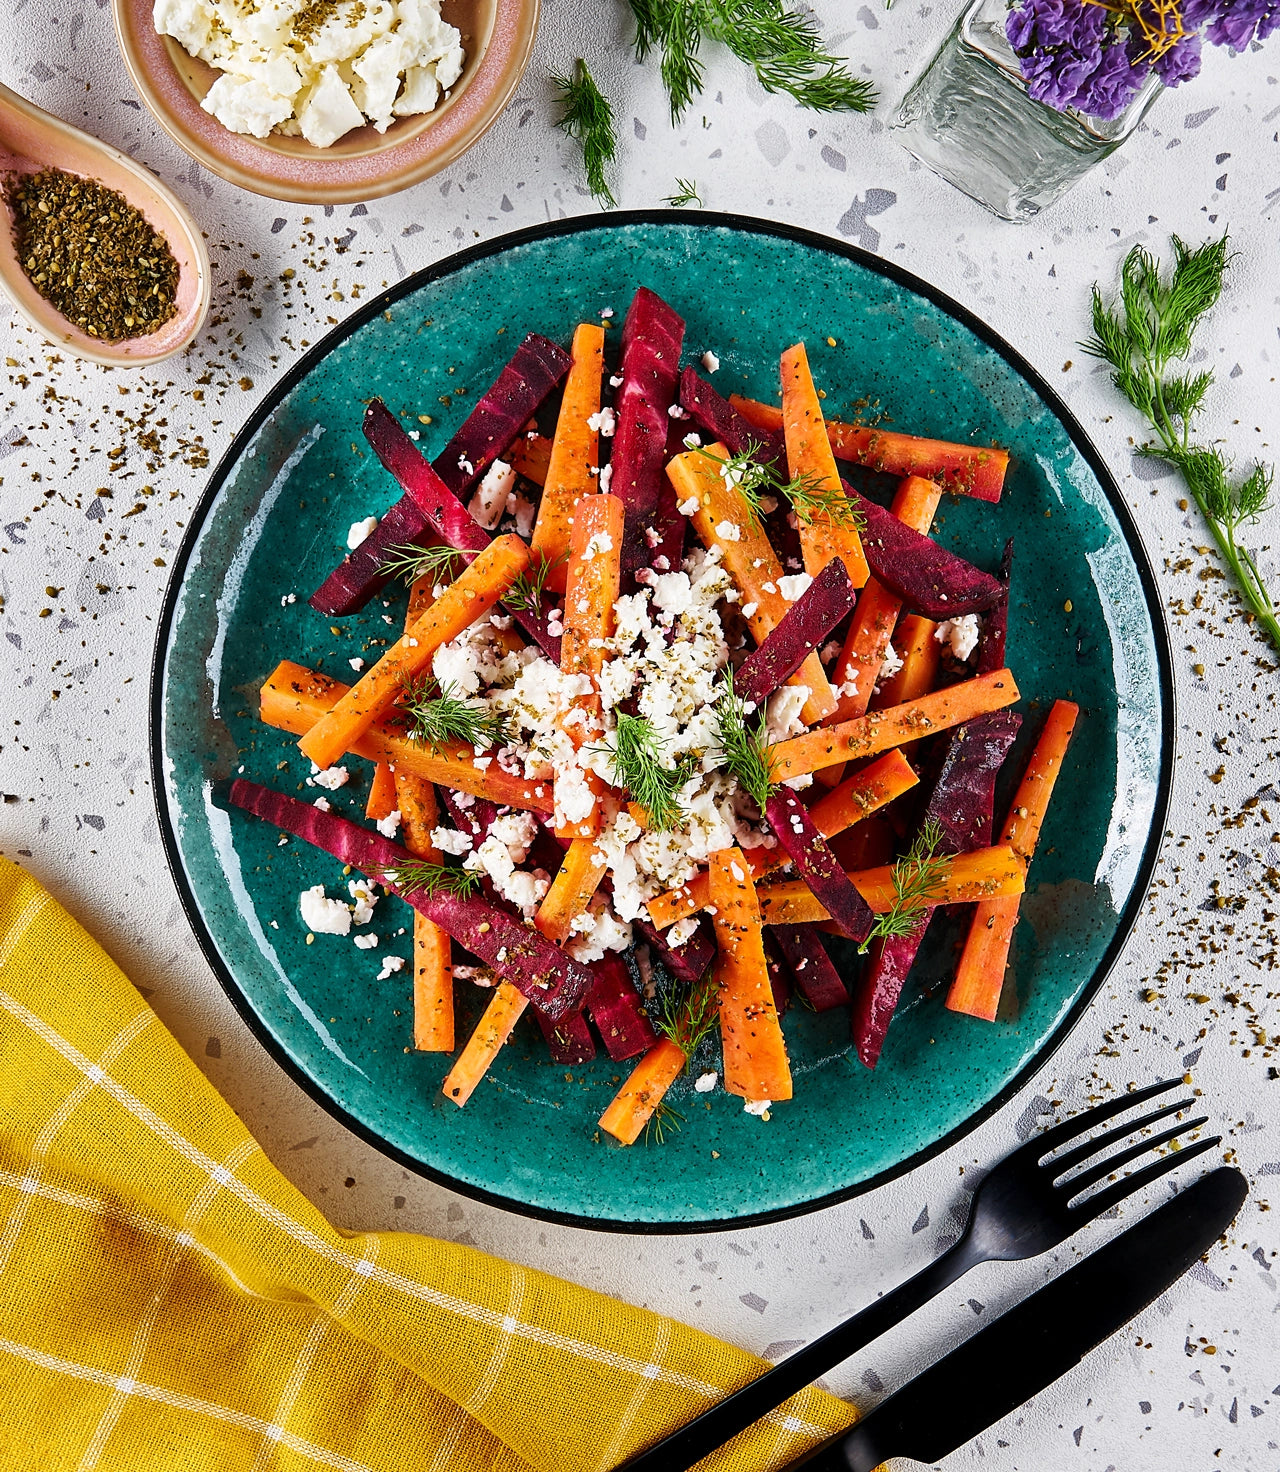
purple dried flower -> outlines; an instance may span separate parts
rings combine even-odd
[[[1195,78],[1201,70],[1201,37],[1197,34],[1190,34],[1156,60],[1153,69],[1164,84],[1171,87]]]
[[[1141,64],[1142,43],[1135,44],[1102,6],[1075,0],[1029,0],[1009,14],[1006,29],[1032,98],[1058,110],[1070,108],[1101,118],[1113,118],[1125,109],[1144,81],[1149,68]]]
[[[1280,0],[1225,0],[1218,8],[1218,13],[1205,32],[1211,44],[1229,46],[1241,52],[1254,40],[1263,41],[1280,27]]]

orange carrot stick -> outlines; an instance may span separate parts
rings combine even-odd
[[[874,578],[869,578],[859,599],[843,649],[837,663],[832,683],[838,689],[851,683],[856,684],[856,692],[847,695],[842,693],[837,711],[828,719],[828,723],[856,718],[866,712],[902,606],[901,600]],[[890,509],[908,526],[923,534],[928,532],[941,497],[941,488],[934,482],[910,475],[901,484]]]
[[[981,714],[1009,706],[1021,697],[1008,668],[956,684],[883,711],[876,711],[830,728],[808,732],[771,746],[770,761],[774,780],[787,780],[849,759],[866,757],[954,726]]]
[[[394,773],[389,763],[379,761],[376,766],[366,805],[365,817],[376,822],[385,819],[396,807],[396,787]]]
[[[714,458],[728,460],[728,448],[718,443],[708,447],[706,454],[694,449],[671,459],[666,471],[681,504],[696,506],[690,519],[703,545],[720,549],[723,564],[741,595],[743,615],[757,644],[762,644],[791,606],[778,587],[784,571],[762,527],[754,519],[741,495],[726,483]],[[815,650],[787,683],[806,686],[811,693],[801,713],[808,724],[815,724],[836,707],[836,698]]]
[[[998,1009],[1013,933],[1019,917],[1019,900],[1015,897],[978,904],[946,1002],[949,1009],[993,1021]],[[1014,798],[1001,838],[1027,862],[1033,857],[1050,799],[1080,710],[1073,702],[1055,701]]]
[[[814,489],[830,504],[847,502],[834,459],[818,395],[812,378],[803,342],[785,350],[781,357],[782,417],[790,476],[812,479]],[[862,588],[870,574],[857,527],[822,510],[800,518],[799,534],[806,572],[815,577],[834,557],[841,557],[854,588]]]
[[[711,854],[709,880],[719,958],[720,1022],[726,1091],[750,1101],[789,1100],[792,1096],[791,1074],[764,953],[760,907],[754,886],[740,850],[733,848]]]
[[[321,769],[328,768],[353,746],[371,725],[389,712],[407,681],[429,665],[436,649],[459,635],[485,611],[493,607],[515,578],[529,566],[529,550],[517,535],[496,537],[438,600],[410,626],[408,630],[299,742],[300,749]]]
[[[550,466],[552,441],[536,432],[523,434],[512,447],[508,460],[517,473],[539,486],[545,485]]]
[[[599,1127],[625,1145],[632,1145],[642,1132],[668,1090],[685,1066],[686,1057],[682,1049],[669,1039],[664,1038],[645,1054],[599,1119]]]
[[[616,625],[615,606],[620,592],[621,552],[625,514],[623,502],[617,497],[597,493],[580,497],[574,512],[564,605],[561,665],[563,673],[586,676],[591,682],[591,692],[575,697],[573,710],[565,719],[565,728],[577,748],[599,739],[603,729],[599,681],[606,655],[602,643],[613,636]],[[557,794],[558,835],[573,839],[594,837],[600,832],[605,782],[593,772],[585,772],[582,790]],[[589,795],[590,807],[584,810]]]
[[[827,429],[833,451],[838,458],[889,474],[902,475],[916,474],[941,481],[945,488],[992,502],[999,502],[1009,458],[1008,452],[993,446],[962,445],[890,431],[827,420]],[[756,427],[777,431],[783,427],[783,416],[778,407],[734,395],[729,399],[734,408]]]
[[[534,924],[540,932],[561,946],[570,937],[572,921],[587,911],[607,867],[603,860],[597,858],[595,840],[591,838],[578,838],[573,840],[547,893],[534,917]]]
[[[510,983],[502,982],[495,990],[475,1030],[456,1060],[441,1086],[443,1094],[460,1107],[464,1106],[505,1043],[516,1023],[528,1005],[528,999]]]
[[[898,625],[895,650],[902,662],[900,668],[892,675],[881,679],[878,693],[873,690],[870,709],[878,710],[912,701],[934,690],[940,661],[941,647],[935,637],[936,623],[916,614],[908,614]]]
[[[598,416],[600,411],[604,332],[598,324],[580,324],[575,330],[571,350],[572,362],[566,382],[532,539],[533,553],[552,565],[545,582],[551,591],[564,591],[567,575],[563,563],[570,550],[570,534],[574,521],[574,508],[580,497],[598,490],[599,443]]]
[[[973,901],[1022,893],[1025,884],[1026,862],[1006,843],[939,861],[937,884],[925,903],[930,906]],[[823,922],[830,916],[801,879],[775,879],[761,886],[758,895],[763,924],[795,924]],[[872,869],[852,872],[848,876],[875,912],[882,913],[892,908],[896,895],[891,864]]]
[[[896,748],[870,764],[813,805],[809,812],[820,833],[829,839],[858,823],[918,783],[918,777],[901,753]],[[651,922],[660,929],[699,911],[710,903],[707,873],[702,871],[683,886],[648,901]],[[760,847],[745,851],[744,860],[756,880],[787,862],[787,852],[779,845],[771,849]]]
[[[413,1045],[419,1051],[452,1052],[455,1044],[453,979],[450,936],[417,910],[414,914]],[[401,815],[403,844],[410,852],[430,863],[441,864],[443,855],[431,843],[431,833],[439,825],[439,809],[433,783],[411,773],[394,773],[395,805]]]
[[[554,807],[550,785],[516,777],[491,764],[487,770],[476,767],[473,748],[463,743],[445,743],[435,748],[415,743],[395,728],[382,723],[368,729],[350,749],[353,754],[374,761],[386,761],[401,772],[410,772],[458,790],[514,807],[550,813]],[[260,719],[266,724],[299,736],[307,733],[347,693],[348,687],[330,677],[289,661],[283,661],[263,684],[260,693]]]

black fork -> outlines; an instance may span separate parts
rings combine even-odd
[[[1088,1223],[1185,1162],[1221,1143],[1218,1135],[1159,1158],[1091,1195],[1086,1193],[1131,1162],[1207,1122],[1201,1115],[1140,1139],[1073,1173],[1098,1153],[1188,1108],[1194,1101],[1185,1097],[1091,1138],[1082,1138],[1099,1124],[1176,1087],[1183,1081],[1175,1078],[1135,1090],[1041,1132],[1000,1162],[980,1183],[972,1199],[968,1221],[958,1241],[919,1273],[620,1467],[615,1472],[684,1472],[817,1378],[890,1329],[977,1264],[985,1261],[1026,1259],[1052,1249]]]

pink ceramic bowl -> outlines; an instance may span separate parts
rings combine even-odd
[[[157,35],[152,18],[152,0],[112,0],[121,51],[137,91],[160,124],[183,149],[211,171],[250,191],[279,200],[323,204],[365,201],[403,190],[451,164],[485,132],[509,101],[528,63],[537,27],[539,0],[443,0],[442,17],[462,33],[466,65],[448,100],[431,113],[397,120],[383,135],[370,126],[352,131],[326,149],[317,149],[301,138],[271,135],[262,140],[231,132],[199,106],[218,73],[187,53],[174,39]]]

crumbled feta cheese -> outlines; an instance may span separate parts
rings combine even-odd
[[[281,597],[281,606],[286,607],[297,602],[297,594],[292,592]]]
[[[701,1074],[694,1083],[695,1092],[702,1093],[709,1093],[715,1089],[719,1076],[717,1071],[709,1071]]]
[[[406,963],[403,957],[392,955],[382,956],[382,966],[375,980],[380,981],[387,979],[404,968]]]
[[[378,518],[370,516],[359,521],[352,523],[347,534],[347,545],[349,549],[354,550],[360,546],[377,527],[378,523]]]
[[[700,448],[703,443],[701,436],[696,432],[691,432],[684,436],[683,443],[687,449],[692,449]]]
[[[357,656],[349,659],[349,666],[357,673],[361,672],[365,666],[365,662],[363,658]]]
[[[829,666],[838,656],[842,651],[843,645],[839,639],[829,641],[822,649],[820,653],[820,660],[825,666]]]
[[[613,470],[613,466],[611,462],[602,467],[599,472],[599,488],[601,493],[606,494],[610,493]]]
[[[345,936],[351,929],[352,917],[350,909],[343,901],[326,898],[323,884],[318,884],[300,893],[300,909],[301,917],[308,930],[313,933]]]
[[[582,562],[588,562],[592,560],[599,554],[606,554],[613,550],[614,544],[611,535],[606,531],[601,531],[592,535],[582,553]]]
[[[750,620],[758,612],[758,604],[755,602],[751,602],[741,606],[741,613],[745,619]]]
[[[687,413],[679,403],[672,403],[668,408],[668,414],[670,418],[677,420],[681,420],[688,417]]]
[[[588,428],[606,438],[612,437],[616,430],[616,417],[614,409],[608,406],[602,406],[597,412],[589,416],[587,422]]]
[[[353,942],[356,947],[363,950],[372,949],[376,948],[379,943],[379,938],[377,934],[372,932],[353,937]]]
[[[715,535],[723,541],[738,542],[741,538],[741,531],[738,525],[727,520],[724,520],[715,526]]]
[[[609,382],[612,387],[616,389],[622,386],[624,381],[623,377],[620,375],[610,375]]]
[[[349,880],[348,889],[353,901],[352,909],[354,922],[357,926],[368,924],[372,917],[379,898],[365,880]]]
[[[686,517],[692,517],[698,512],[700,505],[700,501],[697,495],[693,495],[677,505],[677,509],[680,514]]]
[[[431,845],[442,853],[457,856],[461,856],[471,851],[473,844],[472,835],[457,830],[443,827],[437,827],[431,831]]]
[[[769,696],[766,708],[767,737],[770,742],[777,742],[799,733],[806,729],[802,711],[811,693],[807,686],[787,684],[781,687]]]
[[[380,834],[389,839],[395,839],[402,820],[401,812],[397,809],[390,812],[386,817],[376,820],[376,826]]]
[[[588,963],[601,959],[606,952],[622,952],[630,946],[633,936],[632,925],[621,923],[607,904],[597,912],[588,912],[575,918],[571,925],[571,937],[568,947],[571,955],[580,962]]]
[[[613,307],[608,307],[600,310],[599,315],[602,319],[611,319],[615,314]]]
[[[761,586],[764,591],[771,594],[777,594],[779,590],[772,580],[762,582]]]
[[[904,664],[902,660],[890,642],[886,647],[878,678],[883,681],[891,678],[899,672]]]
[[[674,949],[678,949],[691,939],[698,929],[698,917],[694,915],[677,921],[670,926],[666,933],[666,943]]]
[[[508,498],[515,486],[516,474],[511,465],[498,458],[490,466],[470,499],[468,509],[475,520],[489,531],[496,527],[507,508]]]
[[[344,766],[335,766],[321,771],[313,762],[311,777],[307,779],[307,785],[317,785],[331,791],[336,791],[348,782],[350,774],[348,768]]]
[[[766,1099],[754,1101],[748,1100],[744,1101],[744,1112],[759,1117],[766,1117],[772,1101]]]
[[[794,602],[801,597],[811,584],[813,580],[807,572],[801,572],[796,574],[782,577],[778,581],[778,587],[783,597],[790,602]]]
[[[320,811],[327,813],[332,811],[331,805],[327,799],[323,797],[319,797],[314,800],[313,806]]]
[[[702,356],[702,363],[707,372],[714,373],[719,370],[721,364],[721,360],[714,351],[708,349]]]
[[[948,645],[951,656],[961,662],[967,661],[977,647],[981,626],[977,614],[967,614],[956,618],[941,621],[934,630],[934,639],[940,643]]]

